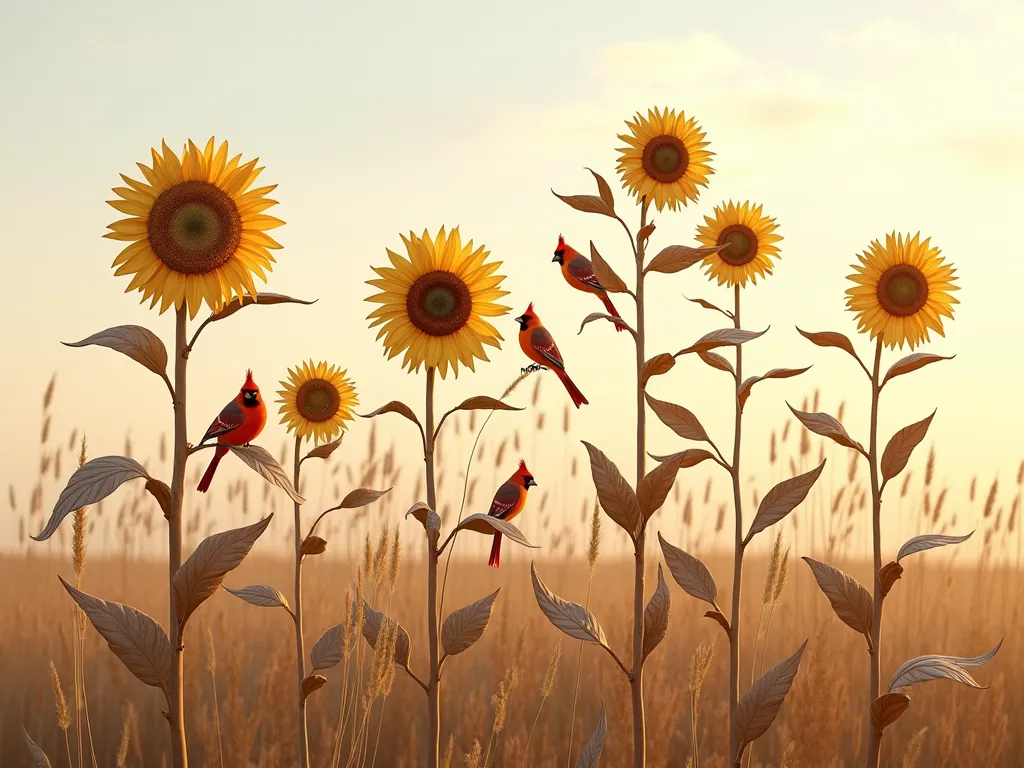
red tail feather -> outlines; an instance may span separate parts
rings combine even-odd
[[[221,460],[227,453],[229,449],[227,446],[217,445],[213,458],[202,478],[197,488],[198,491],[205,493],[208,491],[216,470]]]
[[[613,317],[621,319],[621,315],[619,314],[608,296],[604,294],[601,298],[608,313]],[[621,332],[625,330],[624,325],[616,323],[614,324],[617,332]]]
[[[492,546],[488,563],[488,565],[496,568],[499,567],[500,557],[500,549],[502,534],[500,533],[494,534]]]
[[[578,408],[583,404],[589,404],[588,401],[582,393],[563,370],[555,368],[555,372],[563,383],[571,397],[574,405]]]

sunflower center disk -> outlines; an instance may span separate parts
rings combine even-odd
[[[413,325],[425,334],[438,337],[451,335],[462,329],[469,320],[472,310],[472,299],[469,289],[461,279],[452,273],[438,270],[424,275],[417,279],[409,290],[406,303],[409,318]]]
[[[296,407],[300,414],[310,422],[319,422],[329,420],[337,413],[340,403],[340,398],[335,387],[329,383],[315,378],[303,384],[296,396]]]
[[[240,242],[242,228],[239,214],[232,198],[215,185],[202,181],[185,181],[163,192],[154,203],[147,222],[148,237],[154,253],[170,269],[183,274],[204,274],[223,266],[234,254]]]
[[[927,281],[919,270],[910,265],[903,264],[891,267],[884,273],[878,283],[877,296],[880,304],[889,314],[900,316],[914,315],[927,303],[928,293]]]
[[[673,183],[682,177],[686,172],[689,162],[689,155],[682,141],[674,136],[659,136],[648,142],[643,151],[642,163],[646,173],[657,181],[664,183]]]
[[[742,266],[751,262],[757,254],[758,245],[757,238],[751,230],[743,226],[735,225],[725,228],[717,239],[717,245],[726,247],[719,252],[719,257],[728,264],[734,266]]]

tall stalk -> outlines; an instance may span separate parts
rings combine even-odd
[[[730,679],[729,702],[730,742],[730,763],[740,767],[740,747],[736,711],[739,694],[741,602],[743,557],[745,550],[742,509],[742,494],[740,474],[742,423],[742,410],[739,397],[739,388],[743,382],[742,363],[743,344],[736,344],[735,383],[736,388],[733,454],[730,470],[734,501],[735,530],[734,547],[734,568],[730,628]],[[738,283],[734,288],[734,309],[733,313],[734,327],[741,330],[741,289]]]
[[[870,418],[869,452],[870,478],[872,498],[873,554],[873,609],[871,633],[870,660],[870,694],[868,712],[868,735],[867,768],[878,768],[879,764],[882,731],[876,726],[871,714],[871,703],[878,699],[880,688],[880,642],[883,600],[880,574],[882,566],[881,553],[881,528],[880,519],[881,493],[879,481],[877,448],[878,412],[880,389],[880,366],[884,339],[879,335],[876,345],[871,377],[872,396]]]
[[[428,710],[427,768],[437,768],[439,763],[439,638],[437,594],[438,556],[436,541],[428,532],[427,538],[428,598],[428,617],[429,676],[427,686]],[[427,502],[431,510],[436,510],[436,494],[434,470],[434,435],[435,429],[434,396],[435,369],[429,366],[426,371],[425,426],[424,453]]]
[[[176,312],[174,371],[174,438],[171,500],[167,514],[168,530],[169,612],[169,636],[172,640],[171,674],[168,690],[169,709],[167,716],[171,739],[171,768],[188,768],[184,713],[184,642],[176,640],[180,635],[173,580],[182,562],[182,516],[186,463],[188,455],[186,402],[187,384],[187,363],[189,352],[187,336],[187,307],[183,304]]]
[[[298,739],[300,762],[300,768],[309,768],[309,750],[306,706],[302,688],[305,675],[302,605],[302,584],[301,577],[303,557],[302,550],[303,535],[301,525],[301,505],[294,502],[294,599],[292,615],[295,629],[298,717]],[[293,485],[297,491],[300,486],[301,450],[302,437],[296,437],[293,462]]]

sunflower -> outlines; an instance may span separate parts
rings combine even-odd
[[[509,293],[498,288],[505,276],[495,274],[501,262],[486,260],[490,253],[482,246],[474,250],[472,240],[464,247],[457,227],[447,235],[443,226],[433,240],[426,229],[420,238],[411,232],[408,238],[402,237],[409,258],[387,250],[392,267],[373,267],[379,277],[366,282],[382,291],[365,300],[381,304],[369,314],[370,328],[382,325],[377,338],[382,338],[389,360],[404,351],[403,366],[414,372],[421,366],[438,369],[443,379],[450,365],[457,377],[459,362],[474,370],[475,360],[487,361],[484,345],[500,348],[502,336],[485,318],[503,316],[510,308],[494,302]]]
[[[679,204],[686,206],[688,201],[696,201],[699,194],[698,185],[707,187],[707,177],[714,172],[708,163],[714,153],[706,150],[705,134],[693,118],[687,119],[684,113],[666,109],[661,111],[656,108],[649,111],[646,119],[637,112],[635,121],[626,121],[631,134],[618,136],[630,146],[616,150],[621,154],[617,167],[623,181],[623,187],[636,197],[653,201],[659,212],[666,206],[675,211]]]
[[[145,183],[120,175],[127,186],[112,189],[121,198],[107,203],[130,217],[110,224],[104,237],[130,243],[114,260],[115,275],[134,275],[125,292],[138,290],[164,313],[171,305],[180,310],[184,304],[194,319],[204,301],[215,312],[235,295],[256,294],[253,273],[265,281],[274,260],[268,250],[282,247],[265,232],[285,223],[263,213],[277,202],[266,197],[277,185],[249,189],[263,168],[256,166],[258,158],[240,166],[241,154],[229,159],[227,141],[216,147],[212,136],[202,150],[190,140],[180,158],[163,141],[162,154],[152,149],[152,167],[139,164]]]
[[[358,402],[354,384],[346,375],[346,371],[325,362],[315,363],[311,360],[289,371],[289,379],[280,383],[285,388],[279,391],[281,407],[278,412],[283,415],[280,423],[287,425],[287,430],[299,438],[311,437],[317,442],[330,442],[353,418],[353,408]]]
[[[706,226],[698,226],[698,241],[705,246],[710,247],[726,245],[723,249],[706,257],[703,262],[709,276],[717,279],[719,285],[745,286],[748,279],[755,285],[757,277],[771,274],[773,267],[772,257],[777,257],[779,249],[775,244],[784,239],[775,233],[778,227],[774,218],[763,216],[761,205],[753,206],[748,202],[738,205],[731,201],[714,208],[714,219],[705,215]]]
[[[884,248],[877,240],[872,242],[868,250],[858,256],[859,263],[851,266],[857,271],[848,278],[856,285],[846,290],[848,309],[856,313],[859,332],[868,331],[872,340],[880,336],[887,347],[894,348],[907,343],[911,349],[929,339],[929,329],[943,335],[942,317],[953,318],[953,305],[959,303],[950,293],[960,288],[954,284],[954,269],[943,260],[938,249],[930,246],[930,238],[920,241],[920,233],[903,235],[887,234]]]

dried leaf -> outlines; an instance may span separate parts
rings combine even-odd
[[[683,406],[656,399],[645,393],[646,400],[648,404],[663,423],[684,439],[709,442],[709,436],[695,415]]]
[[[690,595],[709,604],[717,610],[717,586],[711,573],[704,563],[681,549],[670,544],[663,538],[659,532],[658,537],[668,568],[675,581]]]
[[[603,319],[614,325],[631,331],[633,330],[624,320],[605,313],[591,313],[586,316],[582,322],[579,330],[578,335],[582,334],[584,327],[592,322]]]
[[[429,535],[436,538],[440,532],[441,526],[441,520],[438,514],[423,502],[416,502],[407,512],[405,516],[407,519],[410,514],[422,524]]]
[[[858,442],[852,439],[838,420],[828,414],[822,412],[806,413],[795,409],[787,403],[788,407],[807,429],[815,433],[829,438],[842,446],[854,449],[862,453],[866,453],[862,445]]]
[[[892,378],[912,372],[932,363],[944,360],[952,360],[956,355],[947,357],[926,353],[915,353],[905,357],[893,364],[885,375],[880,385],[883,386]]]
[[[795,679],[807,642],[806,639],[796,653],[773,667],[754,683],[737,704],[735,714],[741,749],[763,735],[773,723]]]
[[[376,649],[376,641],[382,626],[385,615],[373,608],[363,601],[364,617],[362,632],[365,639],[372,648]],[[395,622],[398,633],[395,644],[395,656],[394,660],[397,665],[404,667],[408,665],[411,651],[411,639],[407,631],[402,625]]]
[[[264,305],[270,305],[286,303],[310,305],[318,300],[301,300],[281,294],[261,292],[254,296],[248,295],[236,297],[226,304],[223,309],[211,316],[210,321],[219,321],[231,316],[242,308],[255,304]]]
[[[171,515],[171,492],[169,487],[162,481],[152,478],[148,478],[145,485],[146,490],[156,499],[165,517],[169,519]]]
[[[887,596],[895,582],[900,579],[904,571],[903,567],[898,562],[890,562],[882,567],[879,572],[879,580],[880,592],[883,597]]]
[[[833,347],[841,349],[845,351],[857,360],[860,360],[849,338],[842,333],[826,331],[824,332],[806,332],[798,328],[798,332],[813,343],[822,347]]]
[[[977,689],[988,688],[977,683],[966,670],[982,666],[992,659],[1001,646],[1002,640],[989,653],[976,657],[964,658],[936,655],[927,655],[914,658],[899,667],[894,674],[889,685],[889,692],[895,692],[908,688],[912,685],[939,679],[949,679]]]
[[[552,190],[553,194],[571,207],[582,212],[595,213],[611,217],[615,216],[614,209],[606,202],[601,197],[592,195],[568,195],[564,196],[556,193]]]
[[[646,659],[660,643],[664,638],[667,631],[671,606],[671,599],[669,590],[663,575],[663,569],[659,563],[658,570],[658,585],[651,597],[645,609],[643,635],[643,649],[642,658]]]
[[[677,245],[670,245],[660,251],[651,261],[644,270],[645,273],[653,272],[668,273],[675,273],[688,268],[727,246],[717,246],[706,248],[695,248]]]
[[[656,229],[655,223],[651,222],[642,227],[638,232],[636,237],[638,246],[641,249],[646,249],[650,237]]]
[[[53,768],[46,754],[31,738],[23,725],[21,727],[24,740],[35,768]]]
[[[695,303],[706,309],[716,311],[731,319],[735,319],[733,313],[723,309],[703,299],[698,298],[694,299],[690,299],[684,295],[684,299],[692,303]]]
[[[64,342],[65,346],[78,348],[90,345],[96,345],[106,347],[122,353],[162,377],[166,377],[166,369],[168,361],[168,354],[163,343],[154,333],[143,327],[135,325],[123,325],[106,329],[77,342],[71,343]]]
[[[592,265],[595,273],[600,283],[605,290],[610,293],[625,293],[629,292],[626,284],[603,258],[597,250],[595,246],[591,240],[590,245],[590,252]]]
[[[728,637],[731,639],[731,631],[728,620],[720,611],[713,610],[705,612],[704,617],[715,620],[723,629]]]
[[[301,556],[313,556],[322,554],[326,551],[327,543],[323,538],[314,535],[306,537],[303,541],[300,550]]]
[[[638,499],[633,489],[623,477],[613,462],[602,452],[591,444],[582,441],[589,453],[593,480],[601,506],[613,521],[627,532],[635,540],[640,530],[643,519]]]
[[[662,456],[651,455],[651,458],[660,462],[672,462],[677,463],[680,469],[689,468],[694,466],[708,459],[715,459],[714,455],[708,451],[703,449],[687,449],[683,451],[673,454]]]
[[[591,169],[587,168],[593,175],[597,184],[600,198],[607,206],[610,209],[614,212],[614,198],[611,188],[605,179],[600,175]]]
[[[361,418],[373,418],[377,416],[390,413],[394,413],[402,416],[415,424],[422,429],[419,421],[416,415],[410,407],[401,402],[396,400],[390,402],[370,413],[361,416]]]
[[[781,379],[793,377],[801,374],[810,369],[810,366],[799,369],[793,369],[781,368],[773,369],[762,375],[748,378],[742,384],[738,392],[738,397],[741,409],[743,408],[751,392],[752,387],[757,383],[764,380],[773,379]]]
[[[714,352],[709,351],[697,352],[701,360],[711,367],[735,375],[735,371],[731,362],[722,356]]]
[[[694,344],[676,353],[676,357],[686,354],[704,352],[724,346],[735,346],[763,336],[767,331],[756,332],[732,328],[725,328],[708,333],[703,336]]]
[[[556,595],[544,584],[536,570],[535,564],[531,563],[531,573],[535,595],[541,610],[555,627],[572,638],[608,647],[606,636],[597,619],[585,608],[578,604],[564,600]]]
[[[675,358],[671,355],[667,353],[661,353],[646,361],[641,372],[641,386],[645,386],[650,378],[668,373],[675,366]]]
[[[337,665],[342,660],[343,652],[344,624],[336,624],[325,631],[316,642],[310,652],[311,663],[313,671],[330,668]]]
[[[584,747],[575,768],[598,768],[607,732],[607,718],[605,706],[602,704],[597,724]]]
[[[887,482],[901,473],[908,463],[913,451],[926,435],[931,422],[935,414],[934,410],[931,415],[898,431],[890,440],[883,453],[880,465],[883,481]]]
[[[345,433],[342,433],[336,440],[326,443],[318,445],[308,452],[304,459],[322,459],[326,460],[342,443]]]
[[[32,538],[38,542],[49,538],[55,533],[63,519],[70,513],[79,508],[97,503],[111,494],[122,484],[133,479],[149,477],[143,467],[133,459],[121,456],[106,456],[91,460],[75,471],[65,488],[61,493],[46,525],[42,532]]]
[[[500,588],[489,595],[469,605],[454,611],[444,620],[441,631],[441,646],[448,655],[456,655],[466,650],[481,638],[491,618],[494,603],[499,592]]]
[[[127,605],[100,599],[80,591],[58,577],[66,590],[90,620],[94,627],[107,642],[109,648],[127,668],[143,683],[167,691],[171,675],[172,653],[168,638],[163,628],[151,617]]]
[[[193,612],[220,587],[226,574],[239,565],[265,530],[273,517],[273,512],[265,518],[251,525],[212,535],[203,540],[172,577],[175,607],[181,632]]]
[[[637,491],[637,498],[645,520],[649,520],[664,504],[674,484],[680,465],[674,461],[665,461],[656,467],[642,478]]]
[[[939,547],[961,543],[970,539],[974,532],[974,531],[962,536],[954,536],[934,534],[927,534],[916,536],[907,541],[899,550],[896,560],[897,564],[904,557],[908,555]]]
[[[236,589],[224,587],[226,591],[255,606],[272,608],[277,607],[283,608],[290,613],[291,607],[286,597],[278,590],[270,585],[258,584]]]
[[[819,466],[808,472],[783,481],[772,488],[762,499],[745,541],[749,542],[755,535],[783,519],[795,508],[804,501],[822,472],[826,462],[824,459]]]
[[[349,492],[343,499],[339,506],[344,509],[348,509],[357,508],[368,505],[376,501],[389,492],[391,488],[383,490],[377,490],[366,488],[358,488]]]
[[[499,532],[508,539],[522,546],[529,548],[540,548],[530,543],[516,526],[510,522],[490,515],[477,513],[468,517],[458,526],[457,530],[467,530],[487,535],[492,535]]]
[[[872,723],[877,730],[881,731],[898,720],[908,708],[911,700],[909,696],[901,693],[886,693],[874,700],[870,708]]]
[[[327,682],[327,678],[319,674],[311,674],[303,679],[301,686],[301,700],[304,702],[311,694],[324,686]]]
[[[230,446],[230,450],[259,475],[272,484],[284,490],[295,503],[302,504],[306,501],[294,488],[285,471],[271,454],[260,446],[251,445],[247,446]]]
[[[481,395],[472,397],[465,400],[457,407],[447,412],[446,416],[458,411],[487,410],[491,411],[495,410],[508,411],[520,411],[525,409],[520,407],[516,407],[495,398]]]
[[[859,633],[870,637],[873,621],[873,603],[871,595],[865,587],[844,572],[834,567],[805,556],[802,558],[810,567],[818,585],[829,600],[837,616],[845,623]]]
[[[985,665],[994,657],[1001,647],[1003,640],[1002,638],[992,650],[979,656],[973,657],[947,657],[950,661],[963,668],[976,668]]]

